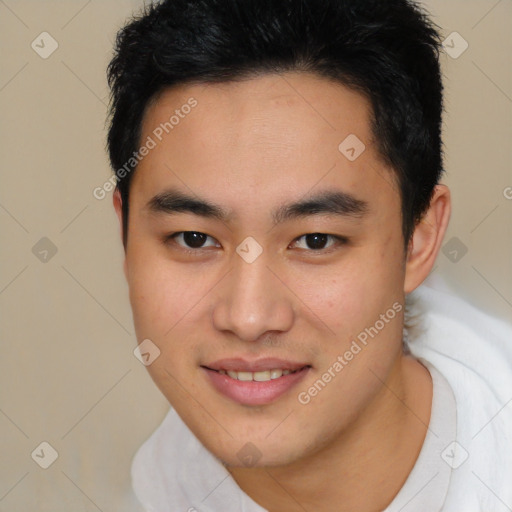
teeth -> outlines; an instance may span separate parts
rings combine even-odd
[[[270,371],[270,377],[271,379],[275,379],[280,377],[283,375],[283,371],[279,369],[274,369]]]
[[[233,379],[244,381],[249,381],[264,382],[279,378],[282,376],[288,375],[294,373],[299,370],[291,371],[289,370],[275,369],[263,371],[254,372],[223,370],[219,370],[219,373],[226,375],[226,374]]]
[[[262,382],[271,380],[271,375],[270,371],[261,371],[259,372],[254,372],[253,375],[253,380],[255,381]]]

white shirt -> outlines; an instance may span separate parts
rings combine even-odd
[[[407,344],[411,353],[427,367],[433,379],[433,400],[429,428],[419,456],[403,487],[384,512],[510,512],[512,508],[512,327],[478,310],[455,296],[422,285],[413,293],[422,322],[416,329],[408,333]],[[161,425],[139,449],[132,463],[132,482],[136,496],[148,512],[268,512],[242,491],[226,469],[199,441],[172,408]]]

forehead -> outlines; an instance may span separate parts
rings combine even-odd
[[[131,185],[146,197],[159,192],[162,187],[178,184],[203,197],[216,198],[225,197],[232,209],[249,205],[264,208],[268,201],[281,202],[292,195],[301,196],[316,188],[340,187],[349,192],[357,187],[363,195],[375,194],[376,187],[384,194],[397,195],[390,169],[386,168],[377,151],[371,130],[371,112],[368,100],[362,95],[339,84],[313,75],[300,73],[285,73],[220,84],[199,84],[177,87],[164,91],[149,105],[142,126],[141,142],[152,137],[157,144],[140,163]],[[183,107],[194,103],[193,109]]]

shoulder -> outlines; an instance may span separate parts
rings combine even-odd
[[[462,366],[479,374],[492,386],[495,381],[500,388],[504,381],[512,382],[512,325],[477,308],[457,295],[422,285],[412,295],[414,303],[413,310],[413,322],[415,326],[412,335],[408,341],[411,351],[431,351],[433,356],[440,360],[447,357],[453,367]],[[503,371],[497,372],[500,367]]]
[[[510,455],[512,451],[512,325],[476,308],[458,296],[422,285],[414,294],[413,324],[407,344],[413,356],[427,360],[443,375],[452,388],[456,402],[457,428],[457,441],[467,456],[467,461],[452,473],[451,495],[455,502],[466,503],[470,510],[475,504],[486,509],[496,509],[496,498],[488,489],[493,489],[502,500],[512,503],[512,461]]]

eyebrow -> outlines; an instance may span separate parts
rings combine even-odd
[[[275,225],[298,218],[302,218],[315,215],[334,215],[348,218],[361,219],[369,212],[369,203],[346,192],[340,191],[323,191],[313,196],[294,202],[282,205],[272,212],[272,218]],[[233,218],[233,214],[224,208],[209,201],[189,195],[176,189],[169,189],[154,196],[147,202],[146,207],[151,213],[172,215],[179,213],[187,213],[224,222],[228,222]]]
[[[301,218],[314,215],[333,215],[356,219],[360,219],[366,215],[369,210],[369,206],[368,202],[357,198],[347,192],[337,191],[324,191],[306,199],[281,206],[272,215],[274,223],[277,224],[297,218]]]

